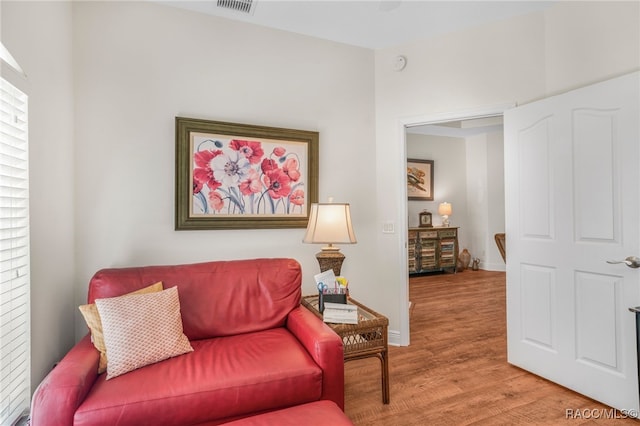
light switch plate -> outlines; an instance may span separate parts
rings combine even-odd
[[[385,233],[391,234],[395,233],[395,226],[394,222],[384,222],[382,232]]]

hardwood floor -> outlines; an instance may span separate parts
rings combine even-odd
[[[548,425],[638,424],[637,420],[625,418],[624,414],[507,363],[506,348],[505,273],[467,270],[461,273],[416,277],[410,279],[411,321],[411,345],[407,347],[390,347],[390,405],[381,404],[380,363],[374,358],[352,361],[345,364],[345,412],[356,425],[412,426],[417,425],[507,425],[533,424]]]

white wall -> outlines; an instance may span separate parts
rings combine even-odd
[[[375,282],[376,268],[372,266],[370,252],[375,243],[375,187],[371,183],[375,162],[373,116],[373,51],[362,49],[145,2],[75,2],[73,19],[76,116],[76,200],[78,263],[76,305],[85,301],[88,279],[100,268],[153,264],[170,264],[225,259],[284,256],[297,258],[304,270],[303,292],[310,295],[315,289],[312,276],[320,271],[314,255],[321,246],[301,244],[305,229],[256,230],[174,231],[174,116],[179,116],[320,131],[320,201],[332,195],[336,202],[350,202],[358,244],[341,246],[346,256],[342,274],[349,278],[353,294],[365,301],[371,282]],[[76,338],[87,331],[79,314],[76,319]]]
[[[631,72],[638,69],[640,60],[640,3],[636,1],[560,1],[545,15],[545,96],[556,94]]]
[[[486,251],[487,230],[489,217],[488,206],[488,190],[487,167],[488,158],[486,136],[483,134],[466,138],[466,161],[467,171],[466,192],[469,221],[468,232],[469,235],[466,247],[473,258],[485,259]]]
[[[487,147],[487,192],[488,216],[487,233],[485,241],[486,247],[484,253],[480,253],[482,259],[481,268],[489,270],[506,270],[505,262],[500,253],[495,242],[495,233],[505,233],[505,201],[504,178],[504,137],[503,132],[494,132],[486,135]]]
[[[412,158],[434,160],[434,201],[426,201],[409,200],[407,204],[408,222],[409,228],[418,226],[419,214],[424,208],[431,212],[434,226],[441,226],[442,218],[438,213],[438,205],[444,201],[451,203],[453,212],[450,218],[450,226],[461,227],[459,241],[461,248],[465,240],[465,231],[467,227],[466,165],[465,140],[458,138],[408,133],[406,142],[407,150],[407,158]]]
[[[3,0],[0,4],[2,41],[28,75],[24,88],[29,96],[30,222],[31,230],[31,381],[33,390],[44,376],[65,353],[74,342],[73,319],[77,309],[74,294],[75,275],[73,185],[74,176],[72,67],[71,58],[71,4],[62,2],[15,2]]]
[[[392,222],[396,224],[396,234],[378,233],[379,284],[371,302],[390,317],[390,330],[401,330],[400,311],[408,305],[401,287],[406,285],[406,266],[403,261],[406,225],[404,207],[404,168],[405,154],[401,124],[415,117],[452,113],[513,102],[524,103],[640,68],[640,5],[636,2],[561,2],[543,11],[424,41],[376,51],[375,63],[376,105],[377,188],[380,195],[377,205],[378,223]],[[400,73],[393,70],[394,57],[401,54],[407,56],[407,67]],[[395,160],[397,167],[389,166]]]
[[[505,226],[504,201],[504,141],[502,132],[494,132],[473,136],[466,138],[467,194],[467,212],[469,227],[469,239],[468,248],[472,258],[480,259],[479,269],[504,271],[506,268],[495,243],[494,234],[504,231]]]

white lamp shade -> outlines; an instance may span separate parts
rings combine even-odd
[[[439,205],[438,212],[441,216],[448,216],[452,214],[452,207],[450,203],[444,202]]]
[[[306,233],[303,239],[303,243],[342,244],[351,244],[356,243],[356,240],[351,221],[350,208],[349,204],[331,203],[312,203],[311,208],[310,215]]]

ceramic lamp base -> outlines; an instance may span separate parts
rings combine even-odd
[[[442,225],[444,227],[449,227],[450,223],[448,216],[449,215],[444,215],[442,216],[443,220]]]

